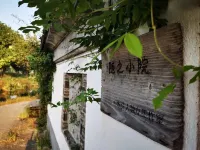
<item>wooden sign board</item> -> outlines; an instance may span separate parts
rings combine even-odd
[[[181,149],[182,145],[183,121],[183,110],[184,106],[183,89],[183,84],[182,80],[176,80],[172,72],[173,66],[158,53],[154,40],[153,33],[150,32],[139,37],[143,46],[143,59],[141,60],[131,55],[124,46],[119,49],[111,60],[109,60],[108,54],[103,54],[102,59],[102,95],[101,110],[108,115],[132,128],[140,133],[165,146],[176,150]],[[179,24],[173,24],[157,30],[157,35],[160,46],[164,53],[171,59],[178,64],[182,64],[182,59],[183,49],[181,28]],[[175,82],[176,84],[175,91],[166,98],[161,109],[160,107],[156,112],[153,107],[152,99],[156,97],[159,91],[169,84]]]

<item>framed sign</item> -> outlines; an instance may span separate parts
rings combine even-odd
[[[158,53],[154,40],[153,33],[150,32],[139,37],[143,46],[143,58],[141,60],[131,55],[123,45],[118,51],[117,51],[112,59],[109,59],[109,55],[105,54],[102,55],[102,95],[101,108],[102,112],[123,123],[151,139],[165,146],[175,150],[181,149],[182,145],[183,121],[184,98],[183,97],[183,80],[176,80],[172,72],[173,66]],[[181,29],[179,24],[173,24],[157,30],[157,37],[161,48],[166,55],[175,62],[179,64],[182,64],[183,49]],[[152,99],[156,97],[159,91],[169,84],[174,82],[176,83],[176,87],[173,93],[171,94],[164,100],[162,108],[155,111],[153,107]]]

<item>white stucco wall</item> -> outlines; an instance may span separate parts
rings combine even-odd
[[[167,150],[167,148],[153,141],[137,132],[125,125],[119,122],[104,114],[100,110],[100,105],[96,103],[92,104],[88,102],[86,105],[86,118],[85,141],[85,150],[146,150],[144,149],[153,150]],[[65,150],[69,149],[69,148],[64,138],[64,136],[61,130],[61,115],[62,111],[61,107],[57,108],[52,108],[48,107],[48,113],[52,126],[54,130],[55,136],[59,146],[60,150]],[[62,101],[63,97],[63,81],[64,74],[72,67],[68,65],[70,61],[68,62],[64,62],[57,64],[57,70],[54,75],[54,83],[53,81],[54,90],[52,96],[52,102],[57,103],[58,101]],[[87,88],[93,88],[101,94],[101,71],[89,71],[87,74]],[[91,60],[84,58],[80,58],[75,60],[75,64],[83,65]],[[72,73],[76,73],[76,71],[69,71]]]
[[[200,1],[198,0],[170,0],[169,3],[168,12],[167,10],[166,18],[168,19],[169,23],[173,23],[177,22],[181,23],[183,34],[183,55],[184,65],[190,65],[199,66],[200,64],[200,34],[199,36],[200,30]],[[183,149],[186,150],[196,150],[197,148],[197,135],[198,129],[197,122],[198,124],[199,106],[199,102],[200,98],[199,97],[200,93],[199,88],[199,82],[195,82],[195,83],[188,85],[189,81],[194,75],[194,73],[190,72],[184,74],[184,95],[185,101],[184,120],[185,124],[184,131],[184,142]]]

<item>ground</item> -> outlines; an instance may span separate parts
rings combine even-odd
[[[35,118],[30,118],[22,119],[24,111],[24,108],[31,102],[22,102],[20,103],[13,104],[2,106],[0,106],[0,120],[1,118],[0,125],[0,134],[1,132],[0,139],[0,150],[36,150],[36,131]]]

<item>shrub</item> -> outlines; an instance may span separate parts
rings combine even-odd
[[[46,126],[47,120],[46,116],[40,115],[41,116],[37,118],[37,127],[39,132],[42,132],[45,128],[46,130]]]
[[[17,77],[14,77],[6,75],[2,78],[2,86],[7,93],[7,97],[12,96],[10,95],[24,96],[28,96],[30,93],[30,91],[34,91],[34,92],[30,94],[34,96],[38,88],[38,85],[34,77],[22,77],[24,76],[20,77],[21,76]]]
[[[26,96],[28,96],[28,92],[24,92],[26,93],[21,93],[20,95],[21,97]]]
[[[6,101],[6,98],[4,97],[0,97],[0,102]]]
[[[38,91],[36,90],[32,90],[29,92],[29,96],[36,96],[38,93]]]

